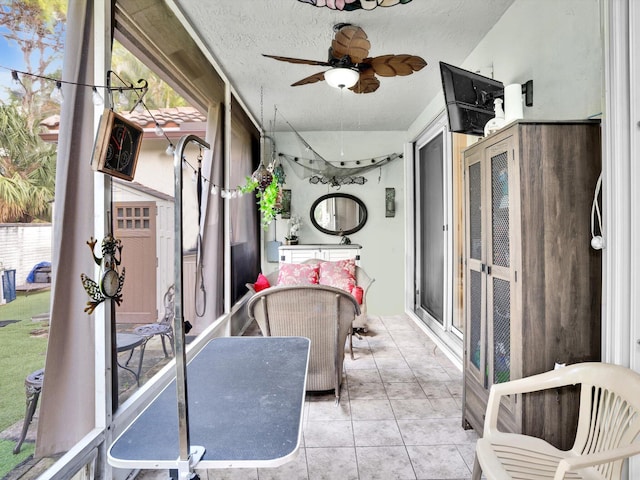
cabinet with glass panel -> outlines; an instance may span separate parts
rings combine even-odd
[[[465,185],[465,329],[463,425],[482,431],[487,400],[491,385],[551,370],[558,364],[600,360],[601,253],[590,249],[590,214],[594,191],[600,170],[600,127],[597,121],[562,122],[537,122],[519,121],[469,147],[464,153]],[[572,421],[577,417],[577,390],[570,388],[558,392],[509,397],[503,402],[498,423],[503,430],[540,436],[560,448],[570,448],[575,431]]]

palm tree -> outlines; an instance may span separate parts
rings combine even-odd
[[[112,68],[123,80],[137,84],[137,79],[145,79],[148,83],[148,91],[144,99],[147,108],[152,109],[171,107],[188,106],[188,102],[183,98],[157,75],[139,60],[121,44],[116,41],[113,46],[112,57]],[[119,106],[124,110],[128,110],[132,106],[137,98],[132,94],[128,105]],[[117,80],[112,87],[118,87]]]
[[[50,221],[50,204],[54,197],[54,187],[56,154],[55,146],[44,143],[39,137],[35,128],[29,126],[29,119],[21,113],[20,108],[13,105],[0,105],[0,222],[15,222]]]

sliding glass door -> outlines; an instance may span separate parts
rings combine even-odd
[[[461,350],[461,332],[458,326],[459,322],[453,322],[453,298],[452,183],[451,137],[446,127],[446,118],[442,118],[423,134],[415,145],[413,170],[415,182],[414,187],[415,237],[414,241],[415,255],[415,277],[414,312],[427,326],[456,352]]]
[[[444,148],[442,132],[418,149],[418,209],[420,221],[418,249],[419,253],[420,275],[417,283],[418,287],[416,302],[419,309],[440,325],[444,324],[445,293],[446,241],[446,232],[447,222],[445,216],[443,153]]]

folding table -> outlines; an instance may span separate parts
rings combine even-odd
[[[274,467],[285,463],[293,458],[298,451],[301,435],[307,366],[310,341],[305,337],[224,337],[211,340],[187,365],[190,444],[193,458],[191,468]],[[178,469],[179,437],[176,383],[174,379],[115,441],[109,449],[108,460],[111,465],[122,468],[155,469]]]

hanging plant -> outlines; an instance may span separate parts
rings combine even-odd
[[[257,179],[250,177],[246,177],[246,184],[238,188],[244,193],[256,191],[256,197],[258,200],[259,210],[261,214],[261,224],[263,229],[267,230],[270,224],[279,212],[280,207],[279,202],[280,190],[275,175],[267,185],[263,187],[260,183]]]

